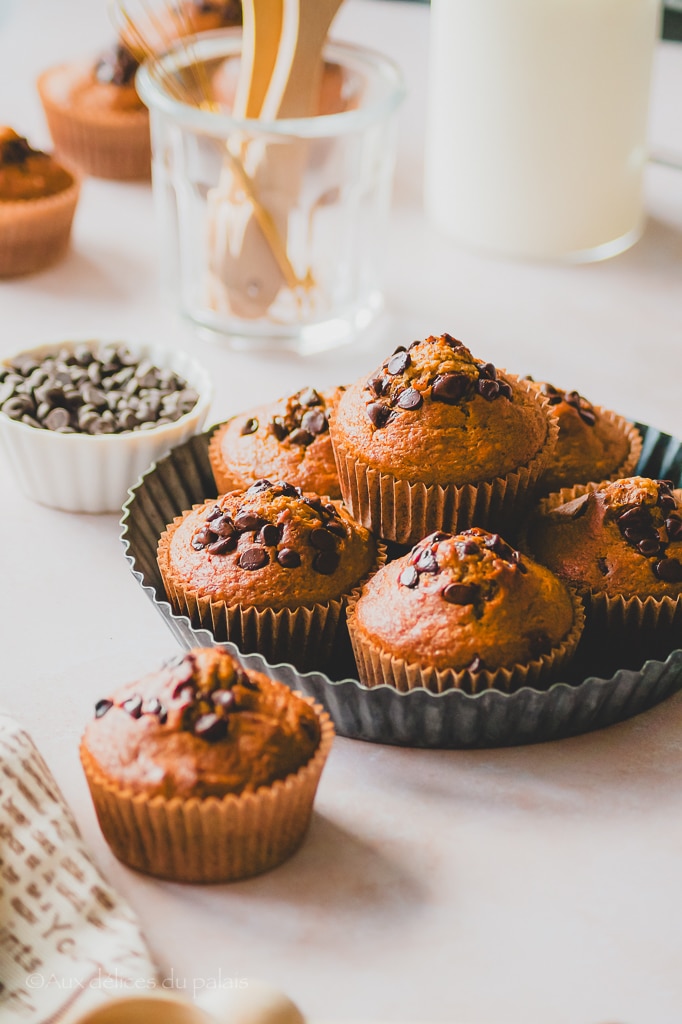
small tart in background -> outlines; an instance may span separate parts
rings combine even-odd
[[[47,267],[62,256],[69,244],[73,219],[81,186],[75,174],[65,168],[49,154],[33,148],[26,139],[9,127],[0,126],[0,276],[12,276],[31,273]]]
[[[566,391],[547,382],[535,381],[530,377],[525,378],[546,397],[559,422],[559,433],[557,443],[549,464],[541,476],[538,487],[544,493],[579,484],[626,477],[635,470],[642,448],[641,435],[634,425],[616,413],[593,405],[575,390]]]
[[[120,40],[115,46],[92,61],[61,65],[45,70],[38,79],[38,90],[49,128],[57,153],[85,174],[112,180],[149,180],[151,173],[151,149],[148,112],[135,90],[135,75],[139,66],[136,55]]]
[[[195,648],[154,672],[99,700],[81,741],[81,759],[103,834],[116,856],[131,867],[163,878],[199,882],[227,881],[259,873],[279,864],[298,847],[308,826],[317,784],[334,736],[328,716],[312,701],[258,672],[244,670],[230,654],[216,648]]]
[[[309,387],[276,402],[256,407],[229,420],[215,431],[209,444],[209,458],[219,493],[246,488],[260,478],[281,479],[308,491],[334,498],[341,496],[329,431],[328,417],[340,398],[343,387],[321,392]]]
[[[583,623],[582,607],[556,575],[511,547],[500,536],[476,527],[454,535],[438,532],[424,538],[409,553],[385,565],[363,587],[360,596],[349,605],[348,626],[362,683],[369,686],[389,684],[403,691],[420,687],[439,692],[456,687],[472,693],[491,688],[511,691],[525,685],[543,689],[569,661],[577,646]]]

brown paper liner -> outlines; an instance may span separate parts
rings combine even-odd
[[[343,500],[356,520],[384,539],[407,545],[416,543],[428,534],[438,530],[457,532],[474,525],[508,530],[531,498],[539,477],[548,463],[557,441],[559,425],[546,398],[530,390],[530,386],[507,373],[508,378],[525,386],[544,408],[548,418],[548,431],[542,446],[530,462],[502,476],[475,484],[433,484],[415,483],[375,469],[349,450],[333,431],[333,420],[330,429]]]
[[[69,75],[68,65],[46,70],[38,79],[37,85],[55,150],[64,158],[86,174],[112,180],[149,180],[151,176],[151,143],[148,111],[144,109],[127,111],[81,109],[68,103],[68,98],[61,98],[54,82]]]
[[[271,663],[294,663],[299,670],[320,669],[332,655],[345,614],[346,603],[354,596],[358,595],[365,582],[387,561],[386,547],[377,542],[377,558],[371,570],[347,593],[335,599],[311,605],[277,609],[256,607],[214,599],[188,587],[187,583],[174,575],[170,559],[170,545],[173,533],[186,515],[177,516],[159,539],[157,559],[166,592],[174,612],[188,617],[194,627],[208,629],[217,642],[229,641],[235,643],[243,653],[258,652]],[[202,508],[202,502],[192,508]]]
[[[273,869],[296,851],[303,840],[309,824],[319,779],[334,738],[334,727],[326,712],[310,698],[296,694],[316,709],[321,729],[320,745],[310,761],[296,773],[252,793],[230,794],[222,798],[167,798],[134,793],[107,780],[82,742],[80,756],[102,833],[117,858],[132,868],[159,878],[191,883],[220,883],[246,878]]]
[[[580,588],[566,580],[567,586],[572,587],[579,593],[585,604],[589,633],[594,637],[608,637],[609,643],[623,645],[625,656],[645,655],[648,641],[658,636],[663,646],[682,645],[682,594],[677,597],[665,596],[612,595],[586,588]],[[545,515],[553,509],[609,482],[601,481],[562,489],[547,496],[538,504],[538,515]],[[659,656],[661,651],[652,648],[650,656]],[[523,537],[523,548],[529,552],[527,539]]]
[[[70,187],[54,195],[30,200],[6,202],[0,202],[0,278],[32,273],[52,264],[65,252],[69,244],[72,224],[81,187],[77,179]]]
[[[414,663],[392,655],[361,634],[356,625],[355,609],[359,595],[349,602],[347,624],[361,683],[370,688],[387,684],[402,692],[420,688],[436,693],[456,689],[475,694],[491,688],[509,693],[526,686],[536,689],[546,689],[549,684],[557,679],[560,673],[570,662],[576,650],[582,634],[585,616],[582,602],[577,594],[569,590],[574,610],[573,626],[563,641],[549,652],[525,664],[516,664],[510,667],[474,672],[467,670],[439,669]]]

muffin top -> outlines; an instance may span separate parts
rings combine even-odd
[[[355,522],[341,504],[326,501],[287,483],[259,480],[245,491],[233,491],[197,506],[177,519],[160,541],[159,560],[163,571],[172,576],[174,582],[215,600],[264,608],[278,608],[306,606],[340,597],[353,588],[369,571],[376,562],[375,543],[369,531]]]
[[[133,51],[122,39],[100,54],[89,68],[76,68],[69,82],[68,90],[65,94],[62,88],[54,88],[52,99],[64,106],[72,106],[87,114],[108,113],[134,113],[147,112],[135,88],[135,76],[139,66],[139,62]]]
[[[231,656],[217,648],[197,648],[166,663],[161,669],[125,686],[96,703],[95,717],[86,727],[82,743],[103,774],[114,784],[148,796],[204,798],[251,792],[295,772],[309,761],[320,743],[320,726],[313,705],[284,685],[271,680],[261,673],[243,670]]]
[[[339,482],[328,428],[328,413],[337,403],[344,389],[338,388],[323,392],[307,387],[290,396],[269,404],[259,406],[230,420],[217,430],[208,450],[219,492],[247,487],[260,478],[283,479],[308,491],[334,498],[340,498]]]
[[[483,481],[505,474],[531,461],[547,440],[550,423],[543,401],[529,385],[475,357],[461,342],[446,334],[413,342],[407,350],[401,346],[374,373],[350,386],[341,398],[331,423],[332,442],[360,455],[362,460],[377,469],[414,482],[467,484]]]
[[[24,201],[47,197],[64,191],[74,184],[74,177],[56,162],[50,155],[32,148],[26,139],[8,127],[0,127],[0,202]]]
[[[528,545],[537,558],[578,589],[628,596],[678,597],[682,592],[682,499],[672,489],[672,482],[639,477],[631,477],[604,484],[548,510],[544,507],[528,526]]]
[[[176,22],[178,35],[184,35],[234,26],[242,25],[242,7],[241,0],[183,0],[177,6],[174,16]]]
[[[573,603],[566,587],[554,574],[512,548],[500,536],[476,527],[455,535],[437,532],[423,539],[410,553],[385,565],[366,583],[354,611],[354,627],[378,647],[405,661],[442,669],[478,671],[524,664],[552,650],[570,633],[574,620]]]
[[[547,382],[535,381],[527,376],[528,382],[546,397],[559,422],[559,436],[550,463],[542,474],[540,485],[546,491],[555,490],[576,484],[604,480],[615,474],[626,462],[629,456],[631,443],[629,435],[630,424],[611,413],[593,405],[576,391],[566,391]]]

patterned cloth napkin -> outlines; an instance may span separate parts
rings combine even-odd
[[[73,817],[57,785],[29,736],[12,717],[0,708],[0,1020],[5,1024],[63,1024],[113,996],[131,995],[154,987],[157,974],[133,913],[117,893],[103,880],[82,840]]]

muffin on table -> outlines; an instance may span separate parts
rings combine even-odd
[[[195,627],[210,629],[218,641],[231,640],[244,651],[258,651],[270,661],[291,661],[300,669],[321,668],[326,657],[331,656],[348,598],[386,556],[367,529],[355,522],[341,503],[330,502],[287,483],[260,480],[244,491],[233,491],[197,505],[176,518],[159,538],[157,557],[164,585],[174,612],[188,616]]]
[[[585,597],[590,624],[620,638],[637,635],[642,641],[649,634],[665,630],[682,642],[682,497],[672,489],[672,482],[635,476],[601,484],[583,485],[551,494],[540,503],[538,511],[528,522],[524,542],[532,554]]]
[[[51,264],[60,258],[69,245],[73,219],[79,197],[80,185],[75,175],[65,168],[50,155],[32,147],[27,140],[9,127],[0,126],[0,276],[13,276],[35,272]]]
[[[539,490],[545,493],[573,485],[628,477],[636,468],[642,448],[641,435],[635,426],[620,415],[592,404],[575,390],[567,391],[545,382],[526,377],[547,399],[559,422],[559,433],[556,447],[549,464],[541,476],[538,486]]]
[[[260,406],[227,421],[215,431],[209,444],[209,458],[219,494],[247,487],[260,478],[281,479],[309,491],[332,498],[340,498],[339,482],[329,432],[328,415],[340,398],[343,388],[320,392],[308,387],[276,402]]]
[[[475,693],[492,688],[509,692],[525,685],[544,689],[571,659],[581,635],[584,617],[581,603],[552,572],[516,551],[498,535],[475,527],[454,535],[437,531],[423,539],[411,551],[382,567],[363,587],[360,595],[349,603],[348,627],[361,681],[368,686],[387,684],[404,692],[419,687],[438,692],[456,688]]]
[[[148,179],[151,174],[151,148],[148,111],[137,94],[134,80],[140,62],[129,47],[121,40],[94,61],[64,64],[47,69],[38,79],[38,90],[56,151],[85,174],[107,179],[130,180]]]
[[[525,507],[557,441],[558,425],[546,399],[528,383],[474,356],[461,342],[446,334],[399,347],[375,372],[351,385],[342,396],[329,424],[343,497],[356,519],[382,537],[403,544],[414,543],[435,529],[456,530],[472,525],[504,527]]]
[[[229,654],[217,648],[196,648],[98,701],[81,741],[80,756],[103,835],[118,858],[133,868],[162,878],[202,883],[236,880],[271,869],[293,853],[303,839],[308,826],[317,785],[335,733],[327,714],[314,702],[258,672],[244,670]]]

